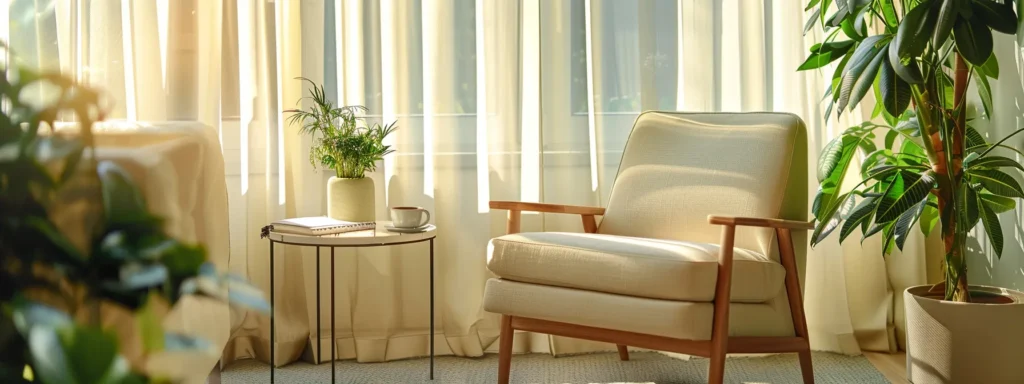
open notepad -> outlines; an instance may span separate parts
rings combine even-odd
[[[305,217],[280,220],[271,223],[272,231],[276,232],[315,236],[366,230],[370,230],[375,228],[375,222],[355,222],[338,220],[323,216],[316,217]]]

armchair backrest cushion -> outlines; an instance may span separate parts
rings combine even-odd
[[[721,228],[708,223],[707,216],[711,214],[799,220],[807,220],[807,201],[806,135],[803,122],[796,115],[780,113],[692,113],[651,111],[642,113],[637,119],[627,142],[605,214],[598,231],[603,234],[711,243],[720,243]],[[755,251],[775,259],[774,234],[771,229],[737,227],[735,246]]]

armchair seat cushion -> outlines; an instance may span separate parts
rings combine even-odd
[[[714,244],[583,233],[538,232],[506,235],[491,240],[488,249],[488,270],[505,280],[655,299],[695,302],[710,302],[714,299],[720,246]],[[781,265],[756,252],[735,247],[731,296],[731,302],[748,303],[761,303],[776,297],[784,284],[785,270]]]
[[[486,284],[484,299],[485,311],[513,316],[551,321],[690,340],[707,340],[711,339],[714,308],[714,303],[674,301],[620,295],[584,290],[523,283],[501,279],[489,279]],[[730,303],[729,336],[793,336],[794,332],[787,300],[783,296],[763,303]]]

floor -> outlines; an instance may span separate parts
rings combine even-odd
[[[906,357],[904,351],[894,354],[875,352],[865,352],[865,357],[886,379],[895,384],[911,384],[905,377],[905,372]],[[220,375],[220,370],[214,369],[210,377],[207,382],[209,384],[221,384]]]
[[[546,354],[517,355],[513,358],[512,378],[514,383],[572,383],[695,384],[706,383],[708,363],[706,358],[692,358],[688,362],[658,353],[636,351],[631,353],[629,362],[620,362],[616,353],[595,353],[556,358]],[[428,379],[428,360],[423,358],[396,360],[384,364],[358,363],[351,359],[317,365],[301,362],[294,362],[275,370],[275,380],[280,383],[327,383],[333,371],[338,383],[351,384],[483,384],[496,382],[498,359],[493,353],[477,358],[443,356],[436,359],[434,381]],[[801,375],[796,354],[778,354],[767,356],[737,356],[726,362],[725,383],[799,383]],[[813,356],[815,368],[815,381],[820,384],[878,384],[891,382],[864,356],[850,356],[816,351]],[[223,371],[221,384],[265,383],[269,381],[269,371],[266,364],[250,359],[232,363]]]
[[[865,356],[879,372],[880,372],[891,382],[895,384],[911,384],[906,378],[906,357],[905,352],[901,352],[894,354],[874,352],[864,352]]]

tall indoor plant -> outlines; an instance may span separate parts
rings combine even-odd
[[[377,124],[366,126],[360,114],[366,112],[366,108],[361,106],[350,106],[336,107],[328,97],[324,87],[304,78],[299,78],[311,85],[310,95],[302,98],[299,102],[308,99],[313,103],[308,110],[293,109],[286,111],[292,113],[288,122],[301,125],[300,133],[309,135],[313,141],[308,160],[315,168],[318,164],[335,172],[335,176],[328,181],[328,213],[331,218],[352,221],[375,221],[375,192],[373,180],[366,177],[365,173],[374,171],[377,161],[395,151],[383,140],[396,129],[395,123],[384,126]]]
[[[54,72],[39,72],[0,65],[0,231],[0,383],[174,383],[196,369],[181,363],[181,353],[205,353],[217,360],[221,351],[202,340],[164,328],[164,316],[175,303],[189,295],[209,296],[265,311],[269,308],[258,292],[241,279],[218,274],[201,246],[183,242],[165,234],[162,219],[150,213],[141,194],[127,172],[112,162],[96,159],[91,126],[106,114],[98,92]],[[81,126],[81,134],[65,135],[54,132],[57,119],[71,119]],[[44,92],[50,96],[38,101]]]
[[[1006,329],[1002,340],[1020,345],[1016,351],[998,351],[1018,361],[996,370],[1014,376],[973,376],[990,363],[1007,361],[999,357],[968,363],[970,356],[983,360],[1002,345],[997,340],[986,346],[961,342],[982,340],[957,328],[958,319],[972,319],[992,332],[1002,331],[989,328],[1008,317],[1024,322],[1016,305],[1021,293],[971,286],[967,282],[968,233],[981,222],[989,244],[998,257],[1005,243],[997,214],[1015,208],[1015,200],[1024,197],[1024,191],[1010,173],[1024,168],[1013,156],[1021,151],[1003,144],[1017,131],[991,145],[974,128],[968,118],[967,87],[973,81],[978,90],[985,115],[992,114],[991,80],[999,77],[999,66],[993,51],[993,32],[1015,35],[1019,23],[1011,0],[813,0],[805,8],[810,12],[805,31],[819,24],[824,30],[825,40],[811,48],[811,53],[799,70],[816,69],[838,60],[826,93],[826,119],[832,110],[841,113],[856,106],[872,89],[877,103],[873,115],[886,123],[866,122],[847,130],[824,148],[818,166],[819,190],[812,207],[818,225],[812,235],[813,246],[838,229],[841,242],[859,227],[865,237],[881,234],[884,254],[902,246],[916,223],[926,234],[938,225],[944,248],[944,281],[933,286],[912,288],[907,291],[909,361],[915,382],[954,381],[973,366],[972,379],[992,383],[1009,377],[1024,383],[1024,371],[1019,364],[1024,346],[1020,331]],[[847,173],[856,153],[862,154],[859,183],[849,188]],[[1009,303],[1002,310],[978,305],[951,306],[949,302],[970,303]],[[946,330],[954,347],[943,348],[931,345]],[[994,324],[978,317],[992,311],[1003,311]],[[928,332],[924,322],[944,328]]]

